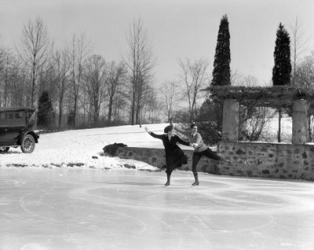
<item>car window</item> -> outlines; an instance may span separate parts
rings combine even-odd
[[[0,124],[1,126],[18,127],[25,126],[24,112],[22,111],[11,111],[9,112],[4,112],[0,113]]]
[[[15,115],[15,119],[22,119],[23,117],[23,113],[21,112],[16,112]]]
[[[8,120],[9,116],[8,112],[3,112],[1,113],[0,114],[0,125],[6,126],[10,124],[10,121]]]
[[[6,125],[6,121],[5,117],[6,117],[4,112],[1,112],[0,115],[0,125]]]
[[[6,119],[9,120],[13,120],[14,118],[14,113],[12,112],[7,112],[6,115]]]

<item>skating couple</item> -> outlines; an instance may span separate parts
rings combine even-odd
[[[167,181],[164,186],[169,186],[170,182],[171,174],[174,169],[178,168],[187,163],[187,157],[181,149],[177,144],[178,143],[188,146],[192,146],[194,149],[192,161],[192,170],[195,180],[192,186],[199,185],[198,174],[196,168],[198,163],[202,156],[205,156],[212,159],[217,160],[222,160],[222,158],[214,152],[209,149],[204,143],[200,134],[198,133],[196,124],[193,123],[191,126],[191,133],[189,138],[189,142],[183,141],[179,136],[175,135],[173,125],[166,126],[164,130],[164,134],[159,135],[149,131],[146,126],[145,129],[152,137],[156,138],[161,139],[165,148],[166,162],[166,167]]]

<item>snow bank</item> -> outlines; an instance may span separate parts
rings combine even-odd
[[[117,142],[123,143],[129,146],[162,148],[163,146],[160,140],[156,140],[147,134],[144,129],[145,125],[139,127],[138,125],[130,126],[123,126],[78,130],[73,130],[47,134],[42,134],[39,139],[39,143],[36,146],[35,151],[31,154],[23,154],[19,148],[15,149],[13,148],[6,154],[0,154],[0,166],[11,166],[22,167],[26,166],[41,167],[84,167],[93,168],[116,169],[123,168],[156,170],[156,168],[142,162],[122,160],[118,158],[114,158],[102,156],[102,149],[105,145]],[[167,124],[149,124],[149,129],[158,133],[162,133],[163,129]]]
[[[152,137],[146,133],[144,127],[146,126],[151,130],[157,133],[163,133],[163,129],[168,124],[149,124],[140,126],[134,125],[78,130],[73,130],[47,134],[42,134],[39,139],[39,143],[36,146],[35,151],[31,154],[23,154],[19,148],[16,149],[12,148],[7,154],[0,154],[0,167],[9,166],[23,167],[27,166],[52,168],[55,167],[82,167],[91,168],[114,169],[126,168],[135,169],[145,169],[156,170],[156,168],[145,163],[102,156],[102,148],[106,145],[114,143],[123,143],[131,147],[163,148],[162,142]],[[270,133],[275,133],[276,129],[276,119],[273,119],[266,130]],[[291,121],[288,119],[283,119],[283,131],[291,130]]]

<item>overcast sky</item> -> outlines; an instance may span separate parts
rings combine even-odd
[[[257,77],[260,83],[270,82],[273,63],[273,55],[276,31],[280,21],[289,29],[297,18],[302,28],[302,32],[307,42],[307,55],[314,47],[314,0],[157,0],[25,0],[0,0],[0,44],[12,48],[16,47],[20,41],[22,28],[27,21],[40,16],[48,28],[49,35],[55,42],[56,46],[61,47],[70,41],[73,34],[79,34],[84,33],[91,42],[92,52],[103,55],[106,60],[120,60],[127,52],[126,34],[132,21],[137,18],[141,18],[146,29],[153,53],[157,60],[154,70],[156,83],[177,78],[179,69],[177,62],[179,58],[206,59],[212,67],[220,18],[225,14],[228,14],[231,39],[231,69],[245,75],[252,75]]]

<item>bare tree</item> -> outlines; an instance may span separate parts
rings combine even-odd
[[[106,81],[107,93],[109,98],[108,109],[108,122],[111,123],[112,119],[114,101],[119,87],[121,85],[126,81],[126,74],[127,72],[124,64],[120,62],[117,66],[115,62],[111,62],[108,66],[107,73]]]
[[[244,77],[243,80],[243,85],[247,87],[254,87],[258,86],[258,80],[255,76],[249,75],[248,75]]]
[[[250,87],[259,86],[260,84],[255,76],[251,75],[244,75],[236,71],[232,71],[231,74],[231,85],[234,86],[241,86]]]
[[[64,100],[66,92],[68,89],[69,78],[70,72],[70,64],[69,51],[65,50],[55,52],[53,58],[53,62],[56,80],[57,96],[58,96],[57,100],[59,112],[58,113],[58,127],[61,128],[62,124],[62,120],[64,105]]]
[[[305,57],[303,61],[298,64],[296,71],[295,80],[295,84],[298,86],[306,88],[313,88],[314,86],[314,52],[312,52],[311,55]],[[313,107],[310,107],[310,109],[308,115],[308,119],[309,139],[312,140],[312,135],[311,124],[313,113]]]
[[[35,102],[36,98],[36,92],[38,76],[39,73],[46,61],[47,57],[47,52],[49,48],[49,42],[47,30],[41,18],[37,18],[33,21],[30,20],[23,28],[22,35],[22,43],[20,53],[20,55],[30,70],[31,72],[31,102],[32,106],[36,106]]]
[[[300,58],[304,53],[307,49],[308,39],[305,37],[304,32],[302,29],[302,26],[299,21],[296,17],[295,23],[290,27],[291,31],[291,39],[292,69],[292,75],[291,79],[292,85],[293,85],[297,84],[296,79],[297,64],[299,63]]]
[[[85,75],[85,81],[87,85],[88,92],[90,99],[91,106],[93,111],[93,120],[95,124],[98,122],[100,111],[101,104],[103,103],[105,94],[105,88],[106,66],[105,61],[102,56],[97,55],[93,55],[86,60],[85,67],[86,71],[84,75]]]
[[[83,71],[83,63],[86,58],[88,54],[88,44],[85,38],[82,34],[78,39],[75,34],[74,36],[73,34],[72,41],[72,46],[70,55],[71,73],[71,85],[72,91],[71,95],[72,103],[73,106],[71,111],[73,116],[72,118],[73,120],[73,126],[76,127],[78,109],[79,95],[80,87],[82,83]]]
[[[187,98],[189,109],[190,119],[191,123],[195,119],[197,111],[197,101],[200,95],[200,91],[204,86],[207,81],[207,73],[208,63],[201,59],[192,62],[188,58],[184,61],[180,59],[179,64],[181,71],[181,78],[185,86],[185,97]]]
[[[236,70],[232,70],[230,76],[230,81],[232,86],[242,86],[243,84],[243,80],[242,82],[243,77],[244,76],[237,71]]]
[[[240,133],[243,140],[255,141],[259,139],[265,126],[270,119],[274,116],[276,112],[270,112],[269,108],[265,107],[260,107],[252,101],[244,106],[240,105]],[[241,75],[238,80],[241,86],[252,87],[259,85],[258,81],[256,77],[251,75]]]
[[[143,121],[151,123],[159,123],[161,119],[160,120],[161,114],[161,108],[159,108],[163,105],[158,100],[157,93],[155,89],[149,86],[145,95],[145,99],[144,102],[145,104],[143,108],[143,112],[141,113],[142,117],[141,116],[141,121]]]
[[[113,108],[113,112],[114,120],[118,121],[125,120],[129,119],[130,118],[129,113],[130,113],[128,109],[127,108],[129,105],[129,87],[126,83],[128,82],[122,82],[122,84],[118,85],[116,90],[116,94],[114,100]]]
[[[301,87],[309,88],[314,87],[314,51],[312,51],[311,55],[305,57],[298,65],[296,69],[295,78],[296,84]]]
[[[151,49],[147,41],[146,32],[144,29],[141,19],[138,19],[132,23],[129,33],[128,38],[129,56],[126,62],[127,67],[130,71],[131,91],[131,124],[140,123],[140,117],[141,111],[143,107],[143,98],[148,85],[151,79],[152,73],[153,62]]]
[[[173,114],[175,106],[178,100],[178,83],[177,83],[174,81],[170,81],[162,84],[160,91],[162,93],[165,106],[167,115],[168,122],[171,124],[174,113]]]
[[[25,64],[18,59],[15,54],[10,51],[6,49],[0,51],[0,105],[5,107],[9,106],[13,107],[18,106],[30,105],[30,91],[28,78],[27,73],[25,69]]]
[[[0,86],[2,90],[0,93],[2,96],[0,94],[0,107],[2,106],[6,107],[8,102],[9,81],[9,77],[11,65],[10,63],[11,59],[11,55],[7,52],[5,50],[1,50],[0,53],[0,66],[1,82]]]

